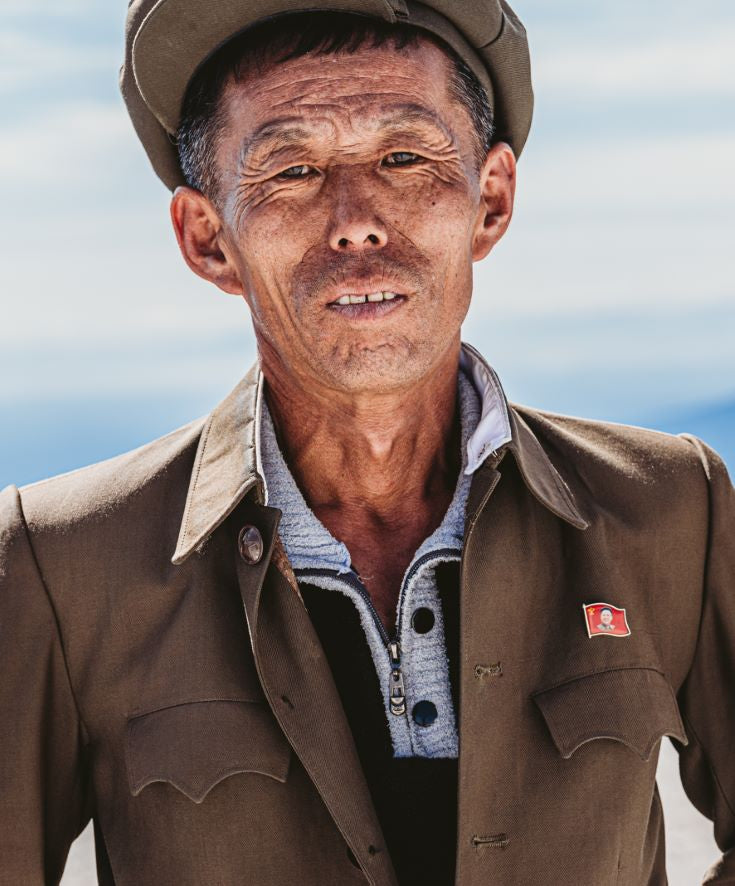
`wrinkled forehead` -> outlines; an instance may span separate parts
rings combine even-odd
[[[448,136],[461,109],[451,90],[452,62],[448,55],[431,41],[420,39],[416,45],[399,48],[389,45],[362,47],[351,52],[311,53],[297,58],[263,64],[249,63],[247,59],[225,82],[221,98],[224,124],[240,136],[253,138],[253,147],[260,146],[274,136],[298,140],[315,133],[328,134],[336,128],[359,130],[367,133],[399,127],[434,130]]]

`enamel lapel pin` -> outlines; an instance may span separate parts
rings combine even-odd
[[[588,636],[591,638],[595,636],[625,637],[630,635],[631,631],[626,618],[626,610],[607,603],[599,602],[597,603],[583,604],[583,608]]]

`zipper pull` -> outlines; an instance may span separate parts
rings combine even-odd
[[[400,667],[400,646],[398,642],[392,641],[388,643],[388,650],[392,669],[389,680],[389,699],[390,709],[393,714],[398,716],[406,713],[406,702],[403,677]]]

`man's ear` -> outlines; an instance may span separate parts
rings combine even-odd
[[[190,187],[180,186],[174,192],[170,208],[172,221],[180,250],[189,268],[201,277],[213,283],[224,291],[232,294],[243,295],[243,288],[234,263],[225,246],[221,221],[210,200],[199,191]]]
[[[503,142],[497,142],[488,152],[480,174],[480,205],[474,228],[472,242],[472,261],[479,261],[487,255],[502,236],[510,223],[513,209],[516,180],[516,163],[515,156],[509,145]]]

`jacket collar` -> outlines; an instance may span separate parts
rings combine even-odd
[[[177,566],[203,544],[249,492],[254,491],[257,501],[263,502],[263,481],[258,472],[256,450],[263,391],[263,377],[257,361],[230,393],[207,417],[197,448],[177,543],[171,562]],[[553,513],[579,529],[586,529],[590,524],[582,515],[568,486],[551,461],[535,435],[513,404],[509,403],[496,374],[475,348],[463,342],[461,358],[463,366],[472,374],[483,396],[483,415],[497,427],[507,423],[507,433],[497,436],[498,446],[496,450],[490,435],[488,447],[473,452],[478,464],[491,454],[496,457],[506,448],[513,452],[523,478],[531,493]],[[497,409],[501,402],[505,410]]]

